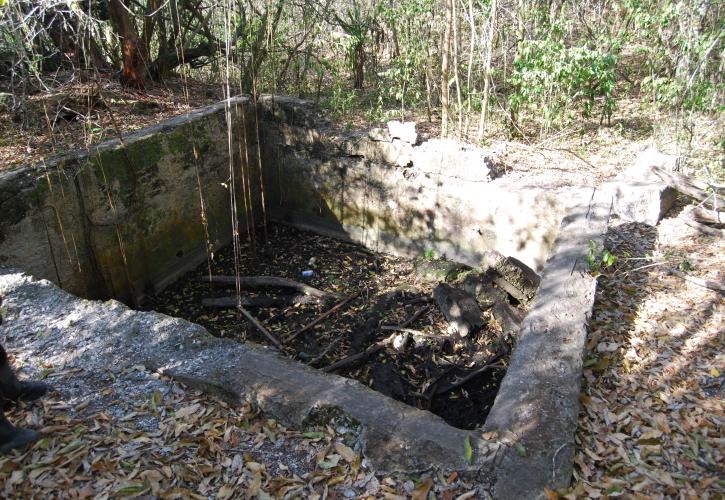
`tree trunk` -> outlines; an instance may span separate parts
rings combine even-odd
[[[484,85],[482,99],[482,104],[477,139],[479,143],[482,141],[485,130],[487,115],[491,74],[491,63],[494,40],[497,4],[497,0],[492,0],[487,40],[486,55],[484,65]]]
[[[115,30],[120,37],[123,60],[123,65],[121,81],[125,85],[139,89],[144,88],[147,70],[146,67],[148,60],[147,48],[139,36],[135,25],[129,16],[128,7],[124,5],[123,0],[107,0],[110,17]]]
[[[354,88],[358,90],[362,90],[364,82],[365,54],[364,40],[357,43],[355,48],[354,63]]]
[[[441,81],[441,133],[442,137],[447,137],[448,133],[449,91],[450,53],[452,30],[452,20],[453,0],[446,0],[446,8],[445,29],[442,46]]]

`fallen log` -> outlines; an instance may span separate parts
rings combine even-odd
[[[221,308],[235,308],[239,305],[246,308],[267,308],[282,307],[300,304],[318,303],[317,299],[307,295],[293,295],[289,296],[270,296],[242,297],[230,296],[214,298],[202,298],[202,305],[206,307]]]
[[[695,199],[701,203],[707,205],[712,208],[716,208],[717,204],[716,199],[717,191],[709,192],[698,187],[686,176],[672,172],[666,171],[660,167],[652,166],[651,170],[665,182],[681,193]]]
[[[267,287],[290,288],[311,296],[322,298],[331,297],[340,297],[340,294],[323,291],[305,284],[284,278],[271,276],[239,276],[239,285],[243,288],[263,288]],[[230,286],[235,286],[237,283],[237,277],[233,276],[225,276],[215,275],[213,276],[206,276],[198,279],[203,283],[212,283]]]
[[[540,276],[533,270],[525,264],[517,259],[512,257],[507,257],[493,250],[490,250],[485,253],[483,260],[484,270],[490,270],[495,272],[493,279],[494,283],[518,300],[519,302],[526,303],[532,300],[538,290],[540,283]]]
[[[482,310],[474,297],[470,294],[462,289],[456,288],[444,283],[440,283],[433,291],[433,296],[440,310],[448,322],[454,332],[461,337],[465,337],[476,332],[482,328],[484,324],[482,317]]]

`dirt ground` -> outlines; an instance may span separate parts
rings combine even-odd
[[[0,458],[1,495],[14,498],[68,498],[152,496],[167,498],[303,497],[308,498],[487,498],[477,485],[463,483],[457,476],[392,477],[376,474],[341,438],[344,428],[285,429],[248,406],[233,409],[222,402],[186,389],[179,384],[139,370],[116,376],[109,373],[63,373],[50,366],[24,366],[23,354],[8,347],[22,376],[43,377],[57,389],[43,401],[11,410],[9,417],[13,422],[39,430],[43,439],[29,450]],[[724,283],[725,245],[721,237],[703,236],[682,222],[677,208],[655,228],[614,220],[606,243],[618,261],[601,275],[587,346],[573,483],[567,491],[547,492],[548,498],[723,498],[725,491],[723,424],[725,420],[723,295],[682,278],[683,273]],[[509,141],[494,133],[488,142],[508,167],[509,173],[526,182],[531,172],[558,185],[606,179],[629,165],[637,152],[648,145],[658,145],[664,152],[677,153],[671,117],[645,112],[637,102],[622,102],[611,127],[583,126],[565,130],[556,136],[532,142]],[[183,87],[150,89],[146,96],[131,93],[110,82],[94,85],[68,82],[69,93],[86,106],[56,105],[50,121],[57,123],[51,140],[44,111],[29,129],[20,126],[25,118],[4,110],[0,115],[0,163],[5,168],[37,161],[51,154],[133,130],[188,109]],[[721,116],[696,118],[689,172],[722,175]],[[189,87],[194,108],[219,98],[217,90],[200,84],[198,90]],[[91,118],[78,118],[63,108],[91,110]],[[301,266],[310,257],[300,254]]]
[[[381,337],[365,328],[369,321],[391,328],[407,322],[399,341],[408,337],[407,347],[388,345],[364,361],[335,372],[355,379],[390,397],[419,408],[431,410],[456,427],[470,429],[483,425],[505,371],[504,364],[459,387],[440,393],[500,353],[504,355],[502,363],[508,359],[509,344],[500,345],[503,329],[490,308],[484,308],[485,328],[464,339],[448,332],[448,324],[430,296],[438,282],[452,281],[456,273],[474,275],[464,266],[425,258],[416,260],[373,253],[360,246],[278,224],[267,227],[268,239],[264,244],[261,227],[256,230],[256,244],[242,243],[236,269],[233,249],[230,245],[156,296],[148,298],[143,307],[201,324],[215,335],[270,345],[270,341],[248,322],[232,304],[224,308],[204,307],[203,299],[235,296],[235,286],[210,285],[202,281],[210,274],[228,276],[275,276],[299,281],[323,291],[337,293],[338,297],[319,303],[299,303],[277,307],[252,308],[252,313],[274,335],[285,343],[284,355],[321,369],[365,349],[396,332],[384,331]],[[241,291],[246,298],[289,297],[279,290],[245,290]],[[345,305],[303,334],[295,333],[341,302]],[[404,291],[376,312],[379,303],[394,290]],[[524,306],[518,306],[519,317],[524,317]],[[312,271],[312,276],[304,277],[304,271]]]

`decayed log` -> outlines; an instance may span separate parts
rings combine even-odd
[[[697,200],[702,203],[707,205],[712,208],[717,208],[715,197],[718,196],[717,192],[711,193],[697,187],[693,181],[686,176],[672,172],[668,172],[661,168],[652,166],[652,171],[664,181],[680,192]]]
[[[683,212],[697,222],[712,224],[725,224],[725,212],[720,211],[708,210],[694,206],[689,206],[684,209]]]
[[[284,278],[271,276],[239,276],[239,283],[242,288],[263,288],[268,287],[291,288],[307,295],[320,298],[332,297],[341,297],[336,293],[323,291],[305,284]],[[232,286],[236,285],[238,279],[234,276],[206,276],[198,280],[204,283],[213,283]]]
[[[319,299],[306,295],[290,295],[288,296],[270,296],[242,297],[239,299],[235,296],[230,296],[214,298],[202,298],[202,305],[206,307],[221,308],[235,308],[239,305],[246,308],[264,308],[283,307],[293,305],[302,304],[317,303]]]
[[[437,286],[433,291],[433,296],[440,310],[452,328],[459,336],[464,337],[474,333],[482,328],[484,324],[481,308],[474,297],[466,291],[456,288],[444,283]]]
[[[540,282],[540,278],[538,274],[521,261],[512,257],[507,257],[493,250],[488,250],[484,257],[484,267],[494,271],[495,273],[493,280],[497,285],[522,303],[526,303],[532,300],[538,289]]]

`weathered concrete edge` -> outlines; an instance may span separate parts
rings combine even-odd
[[[493,494],[497,498],[545,498],[544,486],[555,490],[568,486],[571,479],[575,446],[574,438],[578,419],[584,346],[596,290],[596,278],[591,275],[587,259],[590,241],[594,241],[601,250],[607,228],[612,202],[610,194],[592,188],[588,203],[580,203],[572,208],[562,222],[553,252],[544,269],[540,288],[521,326],[509,367],[484,428],[487,432],[495,432],[507,446],[496,465]]]
[[[266,414],[276,418],[285,425],[300,428],[321,419],[331,408],[351,420],[358,429],[363,454],[379,472],[418,472],[433,469],[466,471],[490,478],[499,444],[478,439],[473,433],[448,426],[440,417],[393,400],[353,380],[324,373],[280,356],[272,350],[248,343],[213,337],[202,326],[155,312],[135,311],[116,301],[101,302],[81,299],[64,291],[48,280],[36,280],[16,270],[0,267],[0,287],[6,319],[0,327],[0,335],[33,337],[34,352],[25,354],[47,363],[47,351],[70,352],[73,366],[89,369],[110,369],[118,371],[140,364],[205,391],[215,393],[229,400],[252,399]],[[475,459],[472,464],[466,460],[464,444],[468,438],[472,446]]]

